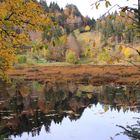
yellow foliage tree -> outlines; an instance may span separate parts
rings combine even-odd
[[[127,47],[125,48],[124,46],[122,49],[122,52],[125,56],[127,58],[131,55],[133,50],[131,48]]]
[[[16,59],[16,49],[23,45],[27,44],[30,41],[29,32],[34,30],[35,31],[41,30],[43,29],[45,25],[52,25],[51,21],[49,17],[44,11],[42,7],[36,1],[32,0],[5,0],[0,2],[0,71],[3,72],[5,71],[12,66]]]
[[[86,32],[90,31],[90,26],[87,25],[85,28],[85,31],[88,31]]]

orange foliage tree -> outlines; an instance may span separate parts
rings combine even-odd
[[[29,32],[30,31],[36,31],[41,30],[45,27],[43,26],[50,25],[51,23],[51,21],[49,17],[44,11],[42,7],[34,0],[4,0],[0,1],[0,71],[3,72],[10,68],[12,66],[16,59],[16,49],[23,45],[24,45],[30,41]]]

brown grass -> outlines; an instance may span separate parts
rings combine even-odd
[[[82,83],[88,82],[96,84],[116,83],[117,84],[140,84],[140,69],[136,67],[132,66],[122,66],[108,65],[104,66],[88,65],[72,65],[68,66],[38,66],[22,67],[17,69],[13,69],[8,71],[8,75],[12,78],[22,78],[26,80],[36,80],[45,82],[50,81],[65,81],[84,82]]]

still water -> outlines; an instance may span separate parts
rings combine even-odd
[[[1,83],[0,88],[0,139],[8,138],[14,140],[130,140],[130,135],[133,137],[133,125],[140,123],[138,122],[140,115],[140,87],[135,85],[122,85],[120,86],[112,84],[106,85],[101,85],[95,86],[88,83],[77,83],[66,82],[62,83],[54,82],[43,83],[34,81],[33,82],[21,81],[15,81],[11,84]],[[127,125],[132,129],[127,133],[121,127],[122,125],[125,129]],[[134,136],[138,136],[134,139],[138,140],[140,139],[139,134],[140,130],[137,130]],[[140,128],[138,124],[136,128]]]

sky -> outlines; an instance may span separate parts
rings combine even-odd
[[[105,8],[104,4],[101,4],[101,5],[98,10],[94,7],[92,8],[91,4],[95,2],[97,0],[47,0],[45,1],[49,4],[52,1],[57,2],[59,6],[64,8],[67,4],[73,4],[77,6],[79,10],[82,14],[84,16],[88,16],[92,18],[92,17],[96,19],[103,15],[105,12],[106,14],[107,8]],[[119,4],[121,6],[125,6],[127,5],[132,7],[133,5],[133,7],[137,5],[138,5],[138,0],[110,0],[110,1],[112,5],[112,6],[116,4]],[[112,10],[118,9],[117,7]]]

